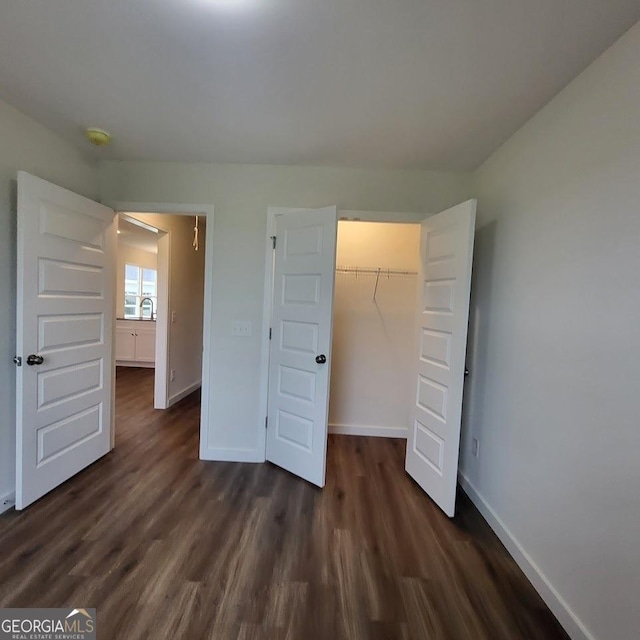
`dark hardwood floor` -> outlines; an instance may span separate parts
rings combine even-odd
[[[103,640],[174,639],[197,640],[410,640],[566,640],[566,635],[462,491],[457,516],[450,522],[403,471],[404,441],[340,436],[330,436],[326,487],[322,491],[271,465],[202,462],[198,460],[199,397],[196,393],[165,412],[152,410],[153,372],[139,369],[119,369],[117,377],[117,425],[115,450],[20,514],[12,511],[0,516],[0,607],[58,606],[98,607],[98,638]]]

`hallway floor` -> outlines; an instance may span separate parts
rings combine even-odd
[[[173,639],[210,640],[567,640],[567,636],[465,495],[460,491],[457,518],[449,521],[404,472],[404,441],[330,435],[326,487],[322,491],[272,465],[203,462],[198,460],[199,394],[193,394],[165,412],[153,410],[153,370],[118,369],[116,449],[23,512],[0,515],[0,607],[98,607],[98,638],[105,640]]]

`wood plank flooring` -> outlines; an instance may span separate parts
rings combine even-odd
[[[175,639],[202,640],[567,640],[566,635],[462,491],[456,519],[449,521],[403,472],[404,441],[330,435],[326,487],[322,491],[269,464],[214,463],[198,461],[199,396],[195,393],[165,412],[152,410],[153,371],[120,368],[117,377],[117,429],[115,450],[22,513],[8,512],[0,517],[0,607],[59,606],[98,607],[98,638],[105,640]]]

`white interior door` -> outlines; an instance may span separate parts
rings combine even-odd
[[[471,200],[427,219],[422,223],[421,244],[421,264],[418,283],[415,390],[406,456],[406,470],[441,508],[448,516],[453,517],[455,508],[463,390],[476,207],[476,200]]]
[[[330,367],[331,357],[333,300],[337,221],[336,206],[277,215],[276,220],[271,344],[269,378],[268,423],[266,456],[268,460],[319,486],[324,486],[325,480]]]
[[[17,283],[17,357],[17,412],[16,509],[22,509],[108,452],[111,447],[113,370],[112,364],[115,273],[115,227],[113,210],[21,171],[18,175]]]

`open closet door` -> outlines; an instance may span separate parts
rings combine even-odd
[[[115,275],[115,214],[113,210],[26,173],[18,172],[17,297],[16,509],[24,508],[108,452],[111,447],[112,412],[112,347]]]
[[[410,428],[406,456],[406,470],[448,516],[454,517],[457,478],[471,276],[475,224],[476,200],[471,200],[427,219],[422,224],[420,251],[421,262],[418,281],[415,386],[415,400],[412,404]]]
[[[276,216],[271,346],[270,352],[267,439],[266,456],[268,460],[321,487],[325,485],[328,411],[337,220],[336,206],[321,209],[297,211]]]

